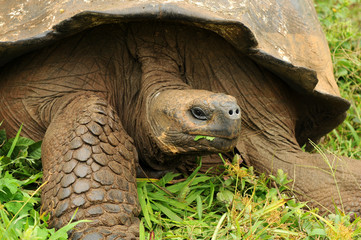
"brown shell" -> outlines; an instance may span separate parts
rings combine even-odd
[[[60,0],[56,1],[34,0],[12,0],[0,4],[0,66],[18,56],[52,42],[88,28],[106,23],[123,22],[139,20],[153,20],[174,21],[192,25],[211,30],[219,34],[240,50],[246,52],[256,61],[273,71],[295,89],[301,93],[314,95],[317,99],[326,100],[332,108],[332,113],[338,115],[344,113],[349,107],[348,102],[341,98],[338,88],[333,75],[331,59],[328,46],[317,17],[312,0],[166,0]]]

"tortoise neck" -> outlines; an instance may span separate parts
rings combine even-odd
[[[129,26],[128,44],[129,48],[136,60],[140,63],[142,72],[141,83],[141,90],[146,96],[150,96],[167,89],[186,89],[190,87],[186,83],[183,70],[184,60],[179,51],[181,51],[178,46],[176,33],[170,32],[172,30],[160,24],[152,23],[134,23]]]
[[[140,66],[141,74],[140,88],[137,102],[139,111],[134,118],[135,129],[134,134],[135,143],[138,149],[143,149],[139,152],[141,161],[150,163],[155,162],[154,159],[163,158],[160,150],[152,137],[154,134],[150,126],[148,114],[148,109],[149,105],[153,104],[153,99],[161,92],[173,89],[187,89],[191,88],[186,83],[183,70],[184,60],[179,51],[183,51],[178,46],[174,30],[165,27],[164,25],[155,23],[146,23],[142,22],[129,24],[127,41],[127,45],[130,53]],[[169,169],[168,163],[168,159],[164,155],[164,163]]]
[[[159,93],[166,90],[173,90],[178,89],[178,90],[191,88],[183,80],[181,75],[178,70],[173,69],[174,62],[164,59],[156,59],[149,57],[145,57],[140,60],[142,65],[141,70],[142,68],[141,87],[141,91],[147,99],[151,99]],[[158,60],[165,60],[161,63],[158,63]]]

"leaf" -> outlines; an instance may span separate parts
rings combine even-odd
[[[189,191],[189,187],[193,180],[195,179],[196,175],[201,167],[201,164],[199,164],[199,165],[186,180],[186,181],[175,184],[168,187],[167,186],[167,190],[173,193],[177,193],[178,194],[178,198],[184,200],[184,199],[186,195]]]
[[[347,121],[345,121],[345,123],[350,131],[351,131],[351,133],[357,145],[358,144],[360,143],[360,136],[359,138],[358,134],[352,125]]]
[[[1,129],[0,132],[0,147],[5,141],[6,143],[7,138],[6,137],[6,133],[5,129]]]
[[[273,233],[287,235],[299,236],[299,233],[292,231],[280,229],[276,229],[272,230]]]
[[[197,199],[196,197],[197,203],[197,212],[199,220],[202,220],[202,216],[203,208],[202,201],[200,195],[197,195]]]
[[[352,68],[353,66],[353,65],[349,60],[345,59],[339,59],[338,61],[337,59],[336,65],[341,66],[341,65],[346,67],[348,68]]]
[[[21,125],[16,135],[16,136],[13,141],[9,151],[7,154],[7,157],[11,157],[11,155],[16,145],[16,143],[19,138],[22,127],[22,125]]]
[[[163,187],[168,183],[171,181],[176,177],[180,175],[181,174],[177,173],[168,172],[159,180],[158,184]]]
[[[211,207],[212,203],[213,203],[215,188],[213,183],[211,181],[210,183],[210,195],[209,193],[210,198],[209,200],[208,207]]]
[[[231,191],[224,189],[217,193],[217,200],[224,203],[231,204],[231,203],[233,200],[234,195]]]
[[[10,163],[11,162],[11,158],[4,156],[3,155],[0,159],[1,166],[2,165],[4,166]]]
[[[317,236],[315,235],[320,236],[326,236],[326,233],[324,229],[317,228],[312,230],[307,234],[310,236]]]
[[[35,143],[36,142],[28,138],[22,137],[20,136],[16,142],[16,146],[25,146],[27,147]],[[19,130],[20,132],[20,129]]]
[[[187,203],[182,202],[171,199],[167,196],[149,192],[148,195],[149,199],[153,200],[151,201],[153,202],[158,201],[156,202],[161,202],[166,204],[174,206],[177,209],[181,209],[182,211],[186,210],[191,212],[195,212],[194,209],[190,208]]]
[[[197,177],[193,179],[190,185],[190,186],[194,186],[194,185],[198,186],[201,184],[199,183],[205,182],[211,179],[212,179],[212,177],[203,175],[198,175]]]
[[[300,211],[301,208],[305,206],[302,204],[294,206],[290,206],[292,205],[292,201],[288,201],[287,203],[288,203],[287,205],[289,206],[291,210],[282,216],[281,220],[280,221],[281,224],[283,224],[290,218],[292,218],[295,213],[295,212]]]
[[[217,238],[217,236],[222,224],[223,224],[223,222],[226,217],[227,213],[224,213],[218,222],[218,223],[214,232],[212,236],[212,239],[210,240],[216,240]]]
[[[197,196],[200,196],[204,191],[205,190],[202,190],[198,191],[193,191],[189,194],[188,195],[185,200],[185,201],[188,205],[192,203],[195,199],[196,201]]]
[[[182,219],[176,214],[171,210],[163,205],[156,202],[153,202],[154,205],[159,208],[161,212],[162,212],[168,217],[172,220],[178,222],[182,222]]]
[[[3,205],[6,207],[7,211],[12,213],[15,214],[19,211],[22,207],[23,206],[21,202],[20,202],[10,201],[12,202],[8,202]]]
[[[68,239],[68,235],[67,232],[75,227],[77,224],[85,222],[92,222],[89,220],[81,220],[76,222],[70,223],[61,228],[53,234],[50,236],[49,240],[55,240],[59,239],[66,240]]]
[[[36,235],[37,239],[47,239],[48,236],[52,236],[54,234],[52,230],[54,229],[39,228],[41,227],[37,226],[36,226],[34,230],[35,233],[36,231]],[[30,238],[31,240],[35,238],[32,235],[31,237],[33,238]]]
[[[338,68],[338,69],[336,73],[337,76],[339,77],[346,76],[348,74],[348,70],[342,67]]]
[[[201,139],[205,139],[209,141],[212,141],[216,138],[214,137],[209,136],[197,135],[194,139],[194,141],[197,141]]]
[[[41,179],[43,175],[43,172],[39,172],[39,173],[32,175],[28,178],[26,180],[22,181],[22,185],[25,186],[35,182],[39,179]]]
[[[361,118],[356,117],[351,120],[355,123],[361,124]]]
[[[0,217],[2,224],[3,222],[5,226],[9,224],[10,220],[8,217],[8,215],[7,215],[5,210],[2,208],[0,208]]]
[[[9,190],[11,194],[15,194],[18,190],[18,189],[21,185],[21,182],[18,180],[12,177],[12,175],[10,173],[6,172],[4,176],[1,178],[0,179],[0,189],[8,188],[7,189]]]
[[[28,152],[28,154],[29,152],[28,157],[31,158],[35,160],[39,160],[41,157],[41,147],[42,141],[38,141],[40,142],[35,142],[30,145],[29,144]]]
[[[139,239],[145,239],[145,230],[143,222],[143,219],[141,219],[139,226]]]
[[[146,222],[149,228],[152,229],[152,223],[150,219],[148,208],[148,207],[145,200],[145,195],[143,191],[144,188],[138,187],[137,189],[138,193],[138,197],[142,212]]]

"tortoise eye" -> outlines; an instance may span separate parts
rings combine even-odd
[[[192,114],[196,119],[203,120],[207,120],[207,117],[204,111],[199,107],[194,107],[190,109],[190,110]]]

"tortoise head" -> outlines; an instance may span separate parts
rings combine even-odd
[[[241,125],[241,114],[240,109],[234,97],[221,93],[216,93],[203,90],[191,90],[166,90],[155,95],[147,108],[147,116],[153,136],[154,140],[162,151],[167,154],[178,154],[220,152],[226,152],[232,150],[235,146],[240,133]]]

